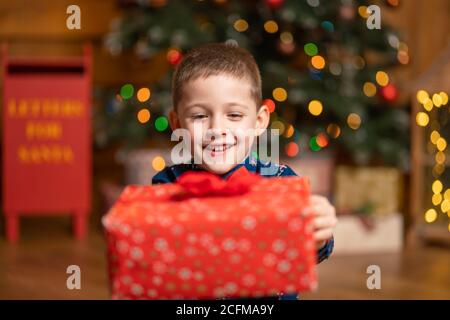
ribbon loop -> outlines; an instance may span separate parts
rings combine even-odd
[[[240,167],[226,180],[221,179],[219,176],[208,172],[187,172],[180,176],[177,182],[180,186],[182,186],[187,196],[193,197],[216,196],[220,195],[225,196],[239,195],[248,192],[253,184],[258,181],[261,177],[248,171],[245,167]]]

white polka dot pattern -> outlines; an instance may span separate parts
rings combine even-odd
[[[305,178],[295,177],[260,179],[246,194],[230,196],[215,196],[196,198],[178,198],[184,192],[178,184],[148,186],[128,186],[102,221],[106,231],[112,294],[113,299],[182,299],[268,296],[277,293],[294,293],[312,290],[318,286],[315,269],[316,253],[309,217],[301,217],[300,212],[309,200],[309,183]]]

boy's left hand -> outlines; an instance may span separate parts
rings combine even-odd
[[[303,210],[302,214],[307,215],[314,214],[314,226],[315,230],[314,235],[316,242],[317,248],[320,248],[324,246],[327,240],[333,237],[333,230],[337,223],[336,212],[334,206],[332,206],[326,197],[318,195],[311,195],[310,202],[309,206]]]

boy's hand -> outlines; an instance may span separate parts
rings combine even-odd
[[[316,195],[311,195],[310,201],[310,205],[302,211],[302,214],[307,215],[314,214],[314,226],[315,230],[314,235],[316,242],[317,248],[320,248],[325,245],[326,241],[330,239],[333,235],[333,230],[337,223],[335,208],[330,203],[327,198],[322,196]]]

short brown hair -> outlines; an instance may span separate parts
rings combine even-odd
[[[195,80],[199,78],[206,78],[210,76],[226,74],[241,79],[247,78],[251,83],[251,94],[256,103],[257,107],[261,106],[262,95],[260,71],[254,58],[248,51],[236,45],[229,43],[211,43],[194,48],[187,53],[175,70],[172,81],[172,97],[174,109],[176,108],[181,99],[183,87],[183,84],[190,80]]]

